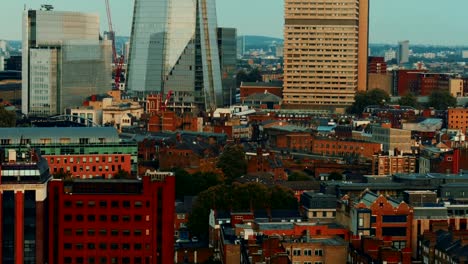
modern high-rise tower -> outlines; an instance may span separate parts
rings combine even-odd
[[[89,95],[105,93],[111,89],[112,70],[111,65],[111,41],[100,41],[99,32],[99,19],[98,15],[75,12],[54,11],[49,7],[41,10],[25,10],[23,14],[22,71],[22,113],[31,115],[48,116],[63,113],[66,107],[80,106]]]
[[[399,44],[398,49],[398,64],[404,64],[409,62],[409,41],[407,40],[397,43]]]
[[[283,104],[286,108],[305,109],[317,109],[341,112],[354,101],[355,91],[362,91],[367,89],[367,68],[369,0],[285,0],[284,56],[284,99]]]
[[[220,63],[218,54],[216,13],[215,0],[135,0],[130,45],[130,54],[128,68],[127,89],[135,95],[142,96],[153,93],[166,93],[171,90],[173,94],[170,104],[181,111],[193,111],[197,107],[202,110],[214,109],[223,105],[223,97],[221,79]]]

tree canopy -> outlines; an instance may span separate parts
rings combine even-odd
[[[3,105],[0,105],[0,127],[15,127],[16,123],[16,114],[15,112],[6,110]]]
[[[226,177],[226,182],[229,183],[235,179],[245,174],[247,170],[247,162],[245,157],[245,153],[241,145],[233,145],[229,146],[226,146],[223,151],[219,158],[217,165],[223,172]]]
[[[256,68],[254,69],[253,69],[249,72],[248,73],[243,70],[241,70],[237,73],[236,77],[237,81],[237,86],[239,87],[242,81],[243,82],[260,82],[263,80],[260,71]]]
[[[288,177],[288,181],[309,181],[310,179],[310,177],[305,173],[298,171],[293,171]]]
[[[219,174],[209,172],[205,173],[199,172],[191,174],[186,171],[182,169],[177,169],[174,171],[175,175],[176,198],[181,199],[185,196],[193,196],[198,194],[203,191],[208,189],[213,186],[220,184],[223,182],[222,176],[218,175]]]
[[[293,191],[287,188],[279,186],[268,187],[259,183],[247,183],[245,184],[235,183],[231,186],[225,185],[218,185],[211,187],[205,191],[201,192],[194,203],[192,212],[189,218],[188,226],[193,233],[201,237],[208,232],[208,226],[209,214],[211,209],[220,210],[255,210],[262,209],[266,210],[271,209],[297,209],[298,204]]]
[[[413,107],[417,109],[420,108],[420,104],[418,103],[417,98],[414,94],[410,93],[407,94],[401,97],[399,101],[399,105],[404,106],[409,106]]]
[[[366,106],[375,105],[380,105],[386,102],[390,102],[390,97],[388,93],[383,90],[379,89],[374,89],[369,91],[363,92],[357,92],[355,96],[355,101],[347,110],[348,113],[352,114],[356,114],[361,115]]]
[[[440,90],[435,90],[437,91],[433,91],[429,96],[429,99],[428,106],[434,108],[438,110],[445,110],[449,108],[447,107],[454,107],[458,104],[456,98],[451,95],[448,91]]]

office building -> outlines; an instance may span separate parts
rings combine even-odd
[[[385,51],[384,57],[386,62],[390,61],[394,59],[396,59],[396,51],[391,48],[389,50]]]
[[[132,263],[165,264],[174,263],[174,244],[175,178],[172,172],[149,172],[139,180],[76,180],[72,181],[54,180],[49,182],[49,194],[48,206],[52,209],[48,213],[48,252],[49,264],[94,263]]]
[[[221,70],[222,77],[223,97],[223,106],[229,106],[235,103],[236,91],[236,82],[237,58],[236,54],[237,50],[237,34],[235,28],[218,28],[218,36],[219,54]]]
[[[171,90],[173,94],[170,109],[181,112],[185,111],[210,110],[223,105],[223,96],[217,38],[216,6],[214,0],[185,0],[181,1],[167,0],[162,1],[142,0],[136,0],[134,4],[134,12],[130,44],[130,54],[128,66],[127,90],[138,96],[144,96],[154,93],[162,93],[166,94]]]
[[[124,170],[128,170],[128,162],[130,162],[131,172],[136,172],[138,151],[137,143],[120,140],[117,130],[113,127],[23,127],[19,128],[0,128],[0,143],[3,147],[14,148],[24,147],[28,145],[34,148],[40,148],[41,154],[51,163],[50,167],[54,169],[53,173],[59,172],[61,168],[65,168],[65,171],[70,171],[73,175],[85,178],[91,178],[98,177],[109,178],[120,169]],[[98,164],[96,158],[102,161],[108,159],[109,157],[113,159],[118,158],[122,160]],[[107,171],[105,165],[109,166]],[[101,171],[98,166],[102,166]],[[111,167],[115,164],[115,168]]]
[[[285,0],[284,56],[284,99],[283,103],[287,108],[306,109],[327,109],[339,112],[343,112],[345,108],[354,102],[355,91],[365,91],[367,87],[368,22],[369,8],[368,0],[317,0],[311,1]]]
[[[45,217],[46,213],[47,183],[50,179],[50,175],[46,160],[36,150],[23,148],[8,148],[5,156],[3,151],[0,154],[0,174],[0,238],[0,262],[5,264],[22,263],[47,263],[45,257],[47,240],[45,234],[47,226]]]
[[[399,42],[398,51],[398,64],[404,64],[409,62],[409,42],[410,41],[407,40]]]
[[[41,10],[25,10],[23,14],[22,73],[22,112],[27,115],[48,116],[63,113],[66,107],[80,106],[88,95],[104,93],[111,89],[111,41],[99,41],[99,16],[91,14],[61,11],[55,11],[48,9]]]
[[[240,58],[245,54],[246,50],[246,37],[245,35],[243,36],[239,36],[237,39],[237,57]]]

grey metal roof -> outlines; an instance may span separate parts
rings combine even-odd
[[[273,94],[266,92],[268,93],[255,93],[248,96],[243,100],[248,102],[252,101],[273,102],[281,102],[282,100],[281,98]]]
[[[51,139],[52,143],[59,143],[60,138],[69,138],[73,143],[73,139],[86,138],[95,139],[104,138],[108,142],[119,142],[119,138],[117,130],[113,127],[18,127],[14,128],[0,128],[0,139],[10,139],[12,140],[11,144],[19,144],[21,137],[24,139],[30,139],[32,144],[38,143],[42,139]]]

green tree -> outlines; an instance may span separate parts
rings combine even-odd
[[[353,104],[347,109],[347,112],[351,114],[355,114],[360,115],[367,106],[374,105],[380,105],[386,102],[390,102],[390,97],[386,91],[379,89],[374,89],[369,91],[363,92],[357,92],[355,96],[355,100]]]
[[[113,178],[116,179],[131,179],[133,178],[131,174],[127,171],[120,169],[114,174]]]
[[[188,223],[188,227],[192,233],[200,238],[206,238],[206,234],[208,233],[208,228],[210,209],[221,210],[229,210],[231,205],[231,188],[226,185],[218,185],[209,188],[198,195],[193,205],[192,211],[189,216]]]
[[[293,171],[288,177],[288,181],[309,181],[310,179],[310,177],[306,174],[302,172],[298,171]]]
[[[3,105],[0,105],[0,127],[15,127],[16,123],[16,113],[13,111],[9,111],[5,109]]]
[[[177,199],[181,199],[185,196],[193,196],[198,194],[203,191],[219,184],[223,184],[223,180],[221,176],[215,173],[209,172],[199,172],[191,174],[186,171],[182,169],[178,168],[173,171],[175,175],[175,191]]]
[[[63,167],[62,169],[61,167],[58,172],[52,175],[54,179],[61,179],[65,181],[68,181],[73,179],[73,176],[71,172],[69,171],[64,171]]]
[[[269,188],[262,184],[258,183],[247,183],[245,184],[235,183],[232,185],[217,185],[209,188],[198,195],[189,218],[188,226],[192,233],[202,238],[204,238],[208,232],[209,215],[211,209],[228,211],[232,209],[239,210],[278,209],[297,209],[298,205],[297,201],[292,190],[281,186],[275,186]]]
[[[175,176],[175,193],[176,199],[181,199],[185,196],[190,196],[195,194],[192,187],[195,183],[195,180],[193,176],[183,169],[178,168],[173,171]]]
[[[277,185],[269,189],[270,192],[269,207],[269,208],[274,209],[297,209],[298,207],[298,202],[295,196],[294,197],[294,192],[290,189]]]
[[[399,103],[402,106],[410,106],[416,108],[417,110],[420,106],[417,100],[417,97],[412,93],[408,93],[400,98]]]
[[[449,108],[447,107],[454,107],[457,105],[457,101],[455,97],[454,97],[447,91],[439,90],[435,90],[437,91],[434,91],[430,94],[429,99],[428,105],[429,107],[433,107],[438,110],[445,110]]]
[[[335,180],[339,181],[343,180],[343,176],[342,173],[334,171],[335,172],[331,172],[328,177],[328,180]]]
[[[226,146],[223,151],[218,160],[217,166],[222,170],[226,178],[226,183],[231,183],[235,179],[245,174],[247,170],[247,162],[245,156],[244,148],[240,145],[232,145],[230,146]]]

